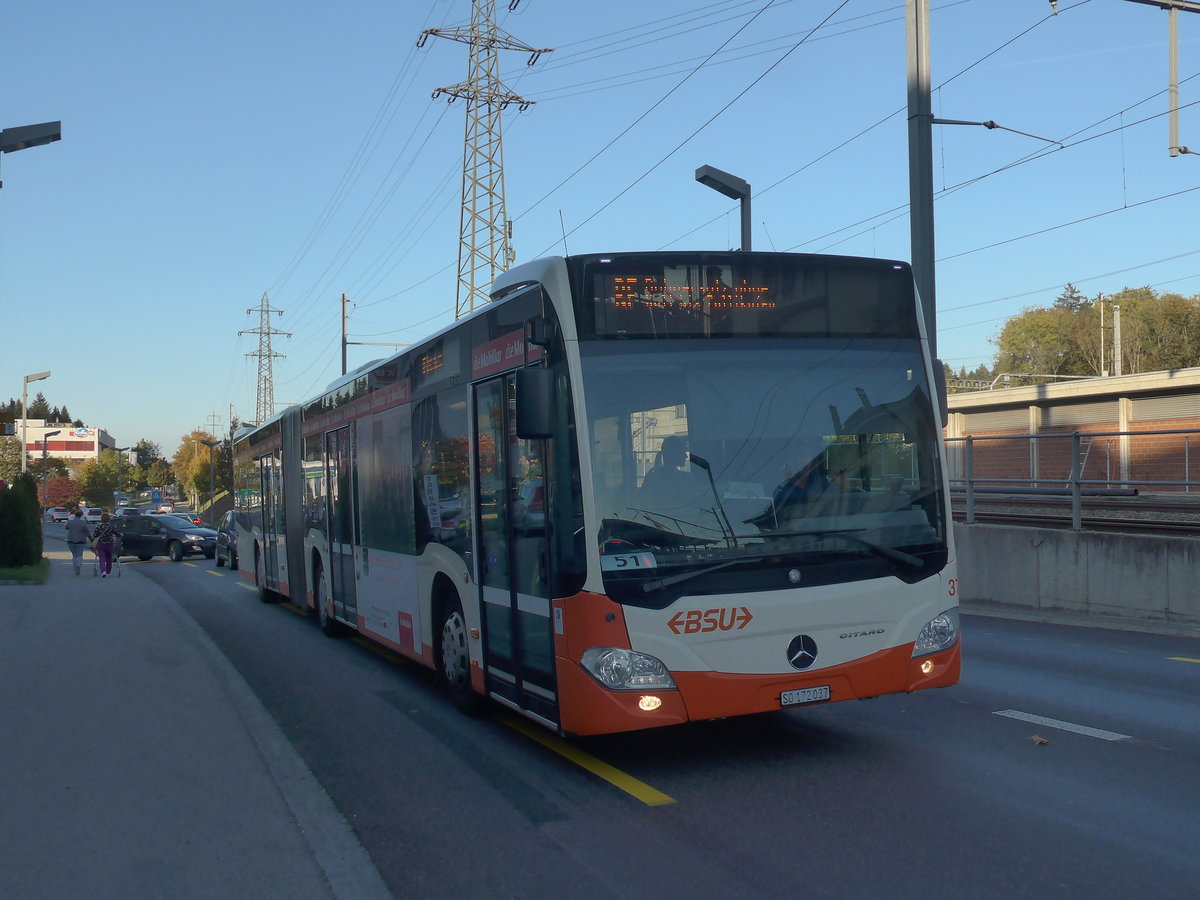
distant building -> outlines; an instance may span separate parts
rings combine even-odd
[[[973,470],[977,479],[996,478],[996,484],[1022,482],[1027,486],[1066,487],[1071,477],[1073,442],[1077,441],[1083,480],[1091,481],[1090,487],[1119,487],[1132,482],[1143,490],[1191,491],[1200,474],[1200,404],[1200,367],[1074,380],[948,395],[949,420],[944,433],[948,443],[951,478],[961,478],[965,472],[966,438],[973,438]]]
[[[40,459],[44,448],[48,457],[60,458],[75,464],[98,458],[103,449],[116,449],[115,440],[103,429],[92,427],[77,427],[70,424],[52,424],[43,419],[26,419],[26,448],[32,460]],[[15,422],[15,436],[20,440],[21,432],[21,419]],[[46,441],[45,436],[48,431],[59,431]]]

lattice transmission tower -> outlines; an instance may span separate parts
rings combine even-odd
[[[273,364],[274,358],[282,358],[286,355],[272,350],[271,339],[273,335],[282,335],[290,338],[292,334],[271,328],[269,319],[271,312],[281,316],[283,311],[272,308],[267,293],[263,293],[258,309],[259,315],[259,328],[239,331],[238,335],[251,334],[259,334],[259,347],[257,351],[245,354],[248,357],[258,357],[258,370],[256,406],[256,424],[261,424],[274,413]],[[254,312],[256,308],[248,308],[246,314]]]
[[[494,20],[496,0],[472,0],[471,25],[422,31],[416,45],[421,48],[429,36],[442,37],[470,45],[470,57],[467,81],[434,90],[433,99],[446,94],[449,103],[458,98],[467,100],[463,166],[456,318],[474,310],[477,302],[487,302],[486,288],[499,272],[507,268],[516,257],[511,245],[511,222],[507,221],[504,190],[501,110],[515,102],[522,111],[532,104],[506,88],[498,78],[499,50],[518,50],[531,53],[528,65],[533,65],[542,53],[552,52],[552,48],[534,49],[498,28]],[[510,0],[508,8],[514,10],[521,0]]]

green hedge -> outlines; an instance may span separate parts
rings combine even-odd
[[[33,565],[41,559],[43,548],[40,508],[38,504],[36,480],[28,472],[16,476],[11,490],[0,491],[0,566],[13,567]]]

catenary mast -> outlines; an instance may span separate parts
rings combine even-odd
[[[472,0],[471,25],[422,31],[416,46],[421,47],[429,36],[444,37],[470,45],[470,57],[467,81],[434,90],[433,98],[446,94],[449,103],[460,97],[467,101],[463,164],[456,318],[475,310],[476,304],[487,302],[486,289],[497,274],[507,268],[516,257],[511,245],[511,225],[506,216],[504,186],[501,111],[514,102],[523,110],[532,104],[506,88],[499,79],[499,50],[518,50],[530,53],[529,66],[550,49],[533,49],[497,27],[494,20],[495,0]],[[510,0],[509,10],[515,9],[520,0]]]
[[[271,307],[268,295],[264,291],[258,308],[259,314],[259,328],[239,331],[239,335],[248,334],[259,334],[259,347],[257,351],[245,354],[249,357],[258,357],[257,395],[256,400],[256,424],[261,424],[274,413],[273,359],[286,355],[273,350],[271,339],[273,335],[283,335],[291,338],[290,333],[270,328],[270,313],[281,315],[283,311]],[[246,310],[247,315],[254,312],[255,307]]]

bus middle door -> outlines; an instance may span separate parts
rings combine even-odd
[[[260,480],[262,507],[262,566],[263,586],[271,590],[278,590],[280,586],[280,570],[278,549],[280,533],[279,518],[282,514],[281,497],[282,486],[278,450],[260,458]]]
[[[354,453],[351,426],[347,425],[326,434],[327,498],[327,534],[329,542],[329,586],[333,602],[334,616],[357,625],[357,610],[354,549],[357,537],[355,500]]]
[[[544,482],[543,441],[517,439],[515,416],[515,376],[511,373],[475,386],[474,411],[476,424],[473,457],[476,473],[475,524],[479,542],[479,577],[487,690],[493,696],[556,725],[559,721],[554,668],[552,611],[548,591],[546,519]]]

